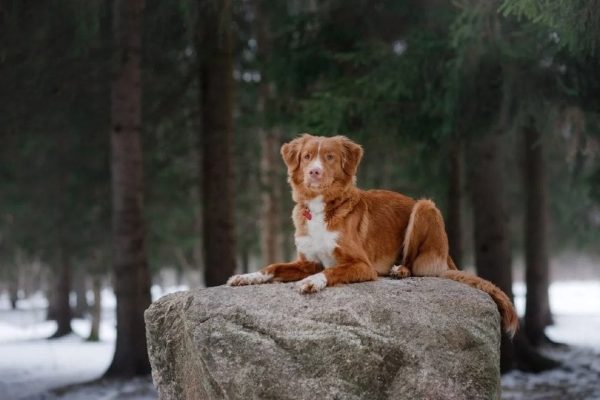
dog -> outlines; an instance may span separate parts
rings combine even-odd
[[[323,137],[304,134],[281,147],[281,154],[286,165],[295,205],[292,216],[295,227],[295,242],[299,258],[293,262],[272,264],[257,272],[232,276],[226,284],[231,286],[298,281],[297,286],[300,293],[314,293],[328,286],[376,280],[380,275],[397,278],[416,277],[441,277],[461,282],[488,293],[496,303],[501,315],[503,328],[512,337],[517,330],[518,320],[514,307],[507,295],[490,282],[458,270],[449,254],[448,240],[441,212],[430,199],[416,200],[398,193],[384,190],[362,190],[356,187],[356,173],[363,154],[362,147],[344,136]]]

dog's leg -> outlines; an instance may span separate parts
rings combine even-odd
[[[403,250],[403,265],[411,272],[413,276],[441,276],[444,272],[450,268],[448,250],[448,241],[441,212],[437,208],[434,203],[428,200],[419,200],[415,204],[411,213],[405,236]]]
[[[298,288],[301,293],[314,293],[328,286],[332,286],[341,283],[348,283],[370,281],[377,279],[377,273],[373,267],[368,263],[363,261],[355,261],[342,264],[335,267],[329,268],[322,272],[309,276],[298,283]]]
[[[232,276],[226,283],[230,286],[237,286],[275,282],[286,282],[297,281],[320,271],[324,268],[316,263],[302,260],[298,260],[293,262],[272,264],[257,272]]]

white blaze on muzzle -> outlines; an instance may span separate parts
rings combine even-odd
[[[317,154],[315,158],[308,166],[309,173],[313,170],[317,169],[321,171],[322,173],[323,169],[323,164],[320,157],[320,152],[322,141],[322,139],[319,143]]]
[[[323,169],[323,165],[321,161],[319,154],[316,159],[312,161],[309,165],[309,169],[311,170],[317,168],[322,170]]]

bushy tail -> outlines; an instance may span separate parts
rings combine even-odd
[[[518,329],[518,318],[516,312],[512,303],[506,294],[496,286],[490,282],[474,275],[466,273],[462,271],[454,270],[447,270],[441,275],[445,278],[460,282],[488,293],[492,298],[496,304],[501,315],[503,328],[508,335],[512,338]]]

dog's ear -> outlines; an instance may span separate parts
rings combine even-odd
[[[363,155],[363,148],[351,140],[344,136],[335,136],[341,143],[343,147],[342,160],[342,169],[348,176],[353,177],[356,175],[358,167]]]
[[[288,143],[284,144],[281,148],[281,154],[284,161],[290,172],[293,172],[297,170],[300,164],[300,153],[305,142],[314,136],[308,134],[304,134],[299,137],[295,139]]]

